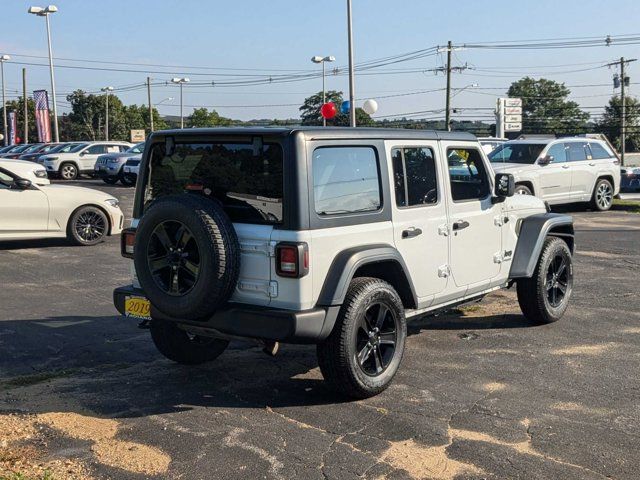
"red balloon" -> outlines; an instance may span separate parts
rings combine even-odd
[[[337,113],[337,109],[334,103],[330,102],[326,102],[328,103],[323,104],[321,108],[321,113],[322,117],[326,119],[330,119],[335,117]]]

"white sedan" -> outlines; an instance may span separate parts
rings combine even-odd
[[[97,190],[65,185],[43,185],[35,183],[30,177],[24,166],[4,161],[0,165],[0,241],[49,238],[67,238],[72,242],[79,245],[94,245],[104,240],[106,236],[119,234],[123,228],[124,216],[120,209],[118,200],[112,196]]]

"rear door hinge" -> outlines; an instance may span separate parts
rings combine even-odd
[[[442,224],[438,226],[438,234],[444,236],[448,236],[449,234],[450,233],[448,224]]]
[[[503,216],[501,215],[499,215],[494,217],[494,225],[498,227],[504,226],[503,225]]]
[[[448,265],[443,265],[438,268],[438,277],[442,278],[446,278],[450,276],[450,269]]]
[[[501,252],[497,252],[499,253],[494,254],[493,258],[493,262],[497,264],[501,264],[503,261],[503,257]]]
[[[269,284],[268,296],[271,298],[274,298],[278,296],[278,282],[276,281],[270,281]]]

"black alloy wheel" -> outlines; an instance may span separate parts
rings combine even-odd
[[[164,293],[175,296],[184,295],[192,289],[198,280],[200,269],[200,254],[197,243],[194,239],[191,231],[183,223],[173,220],[169,220],[158,224],[153,231],[150,237],[147,258],[149,269],[156,284]]]
[[[547,298],[549,303],[552,307],[557,308],[562,305],[569,287],[569,271],[567,263],[564,256],[558,252],[550,262],[547,272],[546,283]]]
[[[394,357],[397,340],[397,319],[394,312],[382,303],[374,303],[368,307],[364,314],[360,318],[356,338],[357,362],[363,372],[370,376],[378,376],[386,370]]]

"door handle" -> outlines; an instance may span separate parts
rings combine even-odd
[[[402,238],[409,238],[418,236],[422,234],[422,230],[419,228],[411,227],[407,229],[402,231]]]
[[[590,161],[589,166],[594,166],[597,164],[595,162],[591,162]]]
[[[567,169],[571,167],[568,165],[562,165],[563,170],[564,169]]]
[[[461,220],[457,220],[459,221],[454,222],[452,226],[452,227],[454,231],[458,231],[466,228],[470,226],[470,223],[467,221]]]

